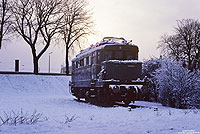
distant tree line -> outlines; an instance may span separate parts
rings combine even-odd
[[[150,101],[159,102],[166,106],[174,107],[179,108],[200,108],[200,24],[198,20],[190,19],[185,19],[177,21],[177,27],[175,27],[175,33],[172,35],[166,35],[162,36],[159,46],[161,49],[163,54],[160,58],[156,58],[146,61],[143,66],[143,75],[148,77],[147,84],[143,91],[141,98],[144,100]]]
[[[65,44],[66,56],[66,74],[70,73],[68,68],[69,64],[69,49],[80,41],[80,39],[91,33],[92,23],[90,11],[87,8],[87,0],[1,0],[0,11],[1,20],[0,31],[0,47],[1,49],[3,39],[7,33],[9,34],[13,33],[17,36],[21,37],[27,44],[31,49],[32,56],[33,58],[34,70],[33,72],[38,75],[38,64],[41,57],[47,50],[52,43],[54,41],[59,38],[60,43]],[[43,47],[40,49],[38,48],[38,44]]]

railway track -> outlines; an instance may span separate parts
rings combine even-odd
[[[90,104],[102,107],[124,107],[128,108],[129,111],[131,111],[131,109],[141,108],[145,108],[152,109],[155,111],[158,111],[158,108],[157,107],[149,106],[143,106],[139,105],[129,104],[128,106],[121,102],[117,102],[113,105],[99,105],[90,103]],[[74,98],[75,101],[83,103],[89,103],[84,100],[79,100]]]

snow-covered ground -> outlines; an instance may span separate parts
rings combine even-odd
[[[140,101],[136,102],[137,105],[147,106],[130,110],[125,107],[115,106],[117,107],[104,107],[96,106],[82,102],[77,102],[70,94],[68,84],[70,77],[62,76],[18,75],[6,75],[0,74],[0,116],[3,117],[5,111],[6,113],[11,111],[20,112],[21,108],[25,112],[32,113],[36,109],[38,113],[42,113],[49,120],[31,125],[26,125],[26,124],[14,126],[4,125],[0,126],[0,134],[149,134],[195,134],[200,133],[200,111],[196,110],[184,110],[164,107],[157,103],[144,102]],[[70,117],[73,120],[69,121]],[[68,121],[67,124],[63,122]]]

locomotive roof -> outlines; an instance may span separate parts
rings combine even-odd
[[[89,54],[97,50],[99,50],[103,49],[107,46],[116,45],[126,45],[138,47],[137,45],[130,43],[133,41],[129,41],[129,42],[123,38],[109,37],[104,37],[101,42],[97,42],[95,45],[90,45],[92,46],[84,50],[82,50],[80,54],[76,55],[76,58],[72,59],[72,61],[74,61],[80,58],[85,55]]]

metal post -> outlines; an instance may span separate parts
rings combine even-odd
[[[49,55],[49,74],[50,72],[50,55],[54,52],[50,52]]]

